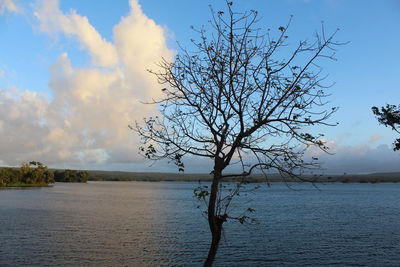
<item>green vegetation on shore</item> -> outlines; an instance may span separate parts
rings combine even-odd
[[[55,170],[54,173],[54,178],[56,182],[74,182],[85,183],[87,182],[89,177],[89,173],[86,171],[68,170],[68,169],[63,171],[61,170]]]
[[[23,163],[20,168],[0,168],[0,187],[42,187],[47,186],[55,182],[76,182],[85,183],[88,181],[89,175],[88,171],[66,170],[50,170],[44,165],[40,162],[32,161],[28,163]]]
[[[165,181],[191,182],[204,181],[211,181],[212,174],[176,173],[146,172],[103,171],[95,170],[68,170],[53,169],[49,170],[42,164],[39,168],[26,163],[20,168],[0,168],[0,187],[31,187],[48,186],[49,183],[60,182],[78,182],[85,183],[88,181],[150,181],[154,182]],[[400,172],[392,172],[390,173],[379,173],[356,175],[351,174],[337,175],[309,176],[302,177],[316,183],[328,183],[332,182],[349,183],[372,183],[395,182],[400,182]],[[290,180],[284,178],[277,174],[270,174],[268,177],[268,182],[290,182]],[[266,182],[265,177],[255,174],[245,179],[249,182]],[[228,181],[235,181],[242,178],[231,177]],[[42,175],[43,181],[37,178]]]
[[[0,168],[0,187],[32,187],[47,186],[52,183],[54,183],[54,175],[52,171],[48,170],[47,166],[44,165],[40,162],[32,161],[28,163],[23,163],[20,168]]]
[[[88,170],[89,176],[89,181],[151,181],[155,182],[160,181],[183,181],[187,182],[206,181],[211,181],[213,175],[209,174],[178,173],[144,172],[134,172],[110,171]],[[392,182],[400,182],[400,172],[392,172],[390,173],[377,173],[357,175],[351,174],[336,175],[308,176],[303,176],[304,179],[317,183],[328,183],[332,182],[351,183],[369,183]],[[278,174],[270,174],[268,177],[268,182],[290,182],[290,179],[286,179]],[[254,174],[246,178],[246,181],[253,182],[267,182],[263,175]],[[228,180],[223,181],[234,181],[243,178],[239,177],[233,177]]]

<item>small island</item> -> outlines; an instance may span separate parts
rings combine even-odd
[[[48,170],[47,166],[44,165],[40,162],[32,161],[28,163],[23,163],[20,168],[0,168],[0,187],[38,187],[47,186],[52,183],[54,183],[54,175],[52,171]]]
[[[23,163],[20,168],[10,167],[6,167],[0,168],[0,187],[40,187],[47,186],[56,182],[65,182],[86,183],[89,178],[89,174],[87,171],[69,170],[49,170],[47,166],[40,162],[36,161],[32,161],[28,163]]]

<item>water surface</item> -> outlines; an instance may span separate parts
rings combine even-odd
[[[210,238],[206,221],[196,207],[198,203],[192,196],[197,183],[159,182],[92,182],[87,184],[72,184],[56,183],[53,187],[18,190],[0,190],[0,266],[142,266],[201,265],[207,252]],[[337,184],[319,185],[317,189],[312,186],[304,184],[293,190],[287,188],[284,184],[276,183],[269,188],[264,186],[253,193],[251,199],[243,195],[244,207],[255,207],[258,223],[253,225],[226,224],[224,237],[215,263],[220,266],[400,266],[400,184]]]

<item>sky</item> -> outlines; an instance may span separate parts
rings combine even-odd
[[[157,70],[156,63],[163,57],[171,61],[178,51],[177,41],[184,46],[190,46],[190,39],[198,37],[191,27],[207,25],[210,18],[210,3],[214,10],[224,9],[225,1],[169,0],[99,0],[95,1],[61,0],[0,0],[0,166],[16,166],[31,160],[41,161],[50,167],[62,168],[139,171],[178,171],[175,165],[166,162],[150,163],[138,155],[138,137],[127,126],[156,113],[156,107],[141,103],[160,95],[160,86],[147,69]],[[337,40],[350,43],[339,47],[336,55],[337,61],[323,61],[324,74],[329,74],[327,80],[336,83],[330,90],[329,105],[339,107],[331,121],[339,122],[339,126],[316,129],[324,134],[332,155],[312,151],[320,158],[326,173],[362,173],[400,171],[400,153],[392,151],[392,144],[397,134],[377,123],[370,107],[400,103],[400,88],[398,80],[400,76],[400,0],[359,1],[333,0],[284,0],[280,1],[238,0],[233,4],[237,11],[257,10],[261,18],[259,26],[274,29],[286,24],[292,14],[293,18],[288,33],[291,42],[312,38],[323,22],[326,32],[333,32],[338,28]],[[189,160],[186,164],[186,172],[209,172],[212,168],[211,163],[203,160]]]

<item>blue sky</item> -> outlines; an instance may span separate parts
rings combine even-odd
[[[19,165],[22,161],[40,160],[54,167],[135,170],[145,171],[168,170],[175,171],[175,167],[161,163],[148,167],[136,153],[137,139],[127,128],[128,124],[141,117],[156,112],[151,108],[144,108],[137,104],[139,100],[157,94],[158,86],[144,70],[163,56],[172,59],[177,47],[176,41],[189,46],[189,40],[197,36],[189,27],[206,25],[210,17],[209,4],[216,10],[223,9],[226,1],[164,0],[143,0],[138,2],[125,0],[107,1],[79,1],[75,0],[45,1],[0,0],[0,106],[1,165]],[[357,172],[400,171],[400,154],[391,150],[392,143],[396,135],[389,129],[379,125],[370,111],[372,105],[400,104],[400,89],[398,80],[400,76],[400,1],[291,0],[275,1],[247,0],[234,2],[235,9],[239,11],[257,9],[262,19],[258,26],[274,29],[286,24],[291,14],[294,18],[288,35],[293,42],[312,37],[323,21],[327,32],[331,32],[338,28],[337,40],[350,43],[339,48],[336,61],[325,61],[321,63],[329,80],[336,82],[330,91],[332,95],[329,99],[332,105],[340,108],[331,121],[338,121],[340,126],[321,129],[332,149],[334,156],[320,155],[330,173]],[[200,162],[189,167],[194,171],[209,171],[208,163]]]

